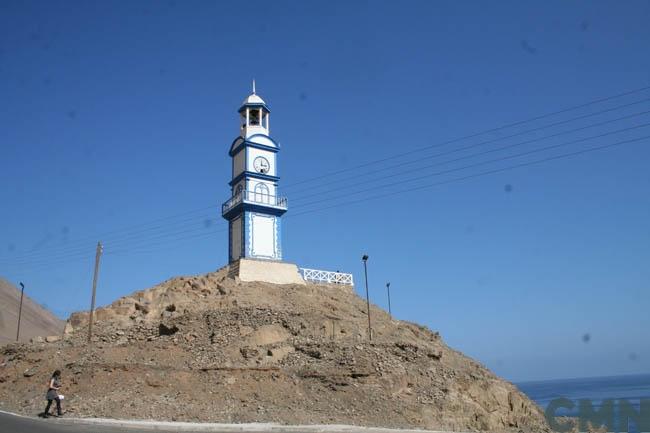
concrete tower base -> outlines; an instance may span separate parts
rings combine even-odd
[[[306,283],[300,274],[298,268],[295,264],[284,262],[270,261],[250,259],[240,259],[230,264],[229,277],[233,278],[238,277],[241,281],[250,282],[256,281],[265,282],[276,284],[294,284],[305,285]]]

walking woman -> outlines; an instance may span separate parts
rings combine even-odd
[[[62,387],[61,380],[61,371],[57,369],[54,372],[48,384],[48,390],[46,396],[48,402],[44,414],[45,418],[49,417],[49,411],[53,400],[57,401],[56,402],[57,408],[57,415],[62,417],[61,400],[58,391]]]

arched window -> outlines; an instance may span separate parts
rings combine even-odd
[[[269,203],[270,199],[270,195],[268,186],[265,184],[260,182],[256,184],[254,190],[255,200],[256,202],[265,203]]]
[[[241,129],[242,129],[246,128],[247,124],[246,125],[247,118],[246,120],[246,115],[245,111],[242,111],[240,117],[240,121]]]
[[[256,126],[260,125],[261,119],[260,120],[261,109],[251,109],[249,112],[249,125],[252,126]]]

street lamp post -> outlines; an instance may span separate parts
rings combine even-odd
[[[391,283],[389,282],[386,283],[388,297],[388,301],[389,315],[391,318],[392,319],[391,305],[390,294],[390,287]]]
[[[94,272],[92,289],[92,293],[91,306],[89,316],[88,339],[88,343],[90,344],[92,340],[92,336],[93,318],[95,305],[96,291],[97,282],[100,262],[100,260],[103,250],[103,245],[99,241],[96,248],[96,256]]]
[[[372,341],[372,334],[371,323],[370,312],[369,295],[368,284],[367,265],[368,255],[364,254],[362,258],[364,265],[365,282],[366,294],[367,304],[368,326],[368,330],[369,340]]]
[[[21,295],[19,307],[19,311],[17,327],[16,341],[19,341],[20,326],[21,320],[22,307],[23,303],[24,290],[25,286],[21,281],[19,284],[21,287]]]

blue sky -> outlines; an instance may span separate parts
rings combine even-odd
[[[3,2],[0,14],[0,277],[25,282],[29,295],[61,315],[89,307],[95,242],[106,243],[98,291],[99,305],[176,275],[209,272],[227,263],[227,236],[219,205],[229,197],[230,162],[226,152],[239,130],[236,111],[255,77],[258,91],[270,106],[272,136],[281,142],[280,185],[290,202],[283,229],[285,259],[305,267],[349,271],[362,283],[361,255],[368,252],[371,300],[386,307],[385,282],[391,282],[394,315],[439,330],[448,344],[472,356],[509,380],[520,380],[650,372],[649,320],[650,290],[650,186],[648,126],[650,89],[448,144],[441,143],[650,85],[650,4],[646,2],[245,2]],[[454,178],[625,140],[638,140],[614,147],[459,181]],[[466,165],[553,145],[559,146],[530,155],[463,169]],[[478,157],[474,153],[512,144],[511,148]],[[414,149],[438,145],[417,153],[402,155]],[[387,161],[364,167],[357,166],[380,159]],[[441,185],[409,191],[435,182]]]

